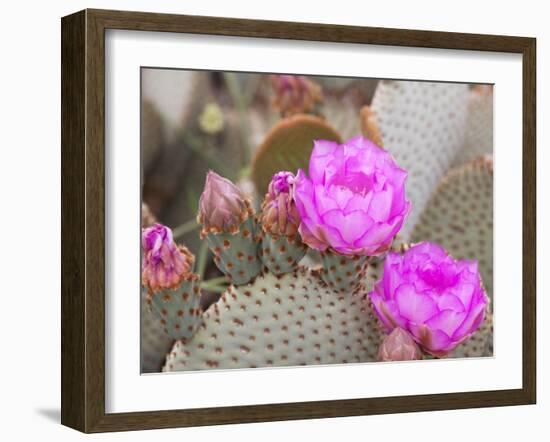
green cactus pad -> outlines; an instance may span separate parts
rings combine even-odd
[[[314,140],[321,139],[341,142],[341,136],[322,118],[310,115],[301,114],[282,119],[270,130],[254,156],[252,163],[252,178],[259,194],[264,195],[267,190],[270,180],[275,173],[281,171],[289,171],[296,173],[299,168],[307,170]]]
[[[329,251],[321,253],[323,268],[321,271],[321,277],[326,284],[334,290],[344,293],[354,291],[365,277],[367,268],[367,256],[345,256]]]
[[[148,304],[159,319],[165,333],[174,339],[179,340],[186,340],[192,337],[202,320],[202,312],[200,306],[200,290],[195,278],[190,280],[183,280],[177,289],[166,289],[149,295],[147,299]]]
[[[440,184],[433,196],[427,205],[411,235],[412,242],[429,241],[439,243],[454,257],[458,259],[468,259],[478,261],[483,283],[488,295],[492,299],[493,289],[493,162],[491,157],[485,156],[450,171],[444,180]]]
[[[173,345],[174,339],[164,332],[159,323],[159,320],[151,310],[147,302],[147,290],[142,288],[141,299],[141,311],[140,322],[141,338],[140,342],[141,352],[141,373],[155,373],[161,370],[167,353]]]
[[[205,238],[214,256],[214,261],[218,268],[225,274],[230,277],[233,284],[238,285],[246,284],[261,272],[261,261],[257,255],[258,243],[258,239],[256,236],[256,223],[253,217],[249,217],[246,221],[242,223],[238,232],[234,234],[229,233],[207,234]]]
[[[464,147],[460,150],[455,158],[453,165],[457,166],[465,164],[482,155],[492,154],[493,150],[493,97],[492,86],[477,86],[470,91],[468,103],[468,109],[467,122],[465,130],[465,136]]]
[[[262,238],[261,247],[259,254],[263,263],[269,271],[277,275],[294,271],[298,266],[299,261],[303,258],[308,248],[302,242],[298,234],[293,238],[288,238],[284,235],[274,235],[263,232],[261,235]]]
[[[412,210],[400,233],[407,241],[410,237],[410,233],[418,221],[434,190],[451,165],[457,153],[464,145],[468,105],[469,90],[466,84],[388,81],[381,81],[378,85],[370,108],[375,118],[382,137],[384,148],[393,155],[398,165],[408,172],[407,185],[407,196],[412,203]]]
[[[239,287],[230,287],[204,314],[204,322],[190,342],[177,342],[167,357],[163,371],[244,368],[275,366],[288,366],[375,361],[382,334],[378,322],[364,298],[364,291],[344,294],[339,294],[329,289],[320,279],[317,273],[301,268],[294,272],[279,276],[268,273],[257,277],[253,284]]]

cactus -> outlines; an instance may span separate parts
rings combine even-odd
[[[366,274],[367,261],[367,257],[358,255],[350,256],[341,255],[332,251],[326,251],[321,253],[323,268],[321,271],[321,277],[327,285],[337,292],[345,293],[353,290],[359,287]]]
[[[491,155],[493,151],[493,95],[492,86],[482,85],[477,85],[469,91],[468,104],[468,112],[465,130],[465,135],[464,146],[457,154],[453,162],[453,166],[463,165],[482,155]]]
[[[457,258],[476,259],[479,263],[480,272],[483,278],[484,285],[491,298],[493,294],[493,243],[491,234],[493,226],[493,162],[491,157],[484,156],[477,159],[464,166],[460,166],[450,171],[437,188],[432,198],[427,205],[411,235],[411,241],[429,240],[439,243]]]
[[[265,194],[271,178],[277,171],[285,170],[295,172],[300,168],[307,168],[309,159],[313,146],[313,140],[320,139],[341,141],[340,135],[322,118],[310,115],[300,114],[280,120],[268,133],[263,142],[259,147],[252,161],[252,179],[260,195]]]
[[[442,178],[464,143],[469,92],[466,84],[388,81],[381,81],[378,86],[370,108],[377,122],[383,141],[384,148],[393,155],[400,166],[408,171],[407,193],[412,203],[413,208],[407,223],[400,233],[408,240],[411,231],[418,221],[437,184]]]
[[[160,293],[149,293],[147,297],[147,304],[158,317],[165,333],[175,340],[187,340],[194,334],[202,319],[202,312],[200,306],[200,291],[197,283],[198,275],[194,275],[187,280],[182,282],[177,288],[164,290]]]
[[[291,193],[292,188],[295,182],[295,176],[290,172],[282,171],[273,176],[261,207],[262,211],[260,218],[261,228],[259,232],[261,243],[259,254],[268,270],[277,275],[290,272],[296,269],[299,262],[306,253],[306,247],[302,242],[298,233],[299,223],[299,215]]]
[[[256,253],[257,246],[256,231],[256,224],[254,218],[250,217],[246,221],[242,223],[239,229],[236,233],[214,233],[206,235],[205,238],[214,255],[214,261],[220,270],[231,278],[237,284],[243,284],[248,282],[258,274],[260,273],[261,265]]]
[[[214,255],[214,261],[220,270],[238,284],[247,283],[261,271],[261,264],[256,252],[258,240],[256,234],[257,230],[254,212],[249,198],[244,195],[241,190],[230,181],[211,171],[206,176],[205,189],[200,198],[197,221],[203,225],[200,235],[201,239],[205,239]]]
[[[140,319],[141,337],[140,341],[141,363],[141,373],[154,373],[159,372],[162,368],[166,355],[173,345],[174,339],[164,332],[164,327],[160,323],[158,317],[152,312],[147,300],[147,289],[141,290],[141,306]]]
[[[292,272],[293,270],[297,268],[298,264],[305,254],[307,249],[298,235],[291,237],[262,232],[260,233],[261,243],[259,254],[263,263],[268,270],[276,275]]]
[[[381,335],[376,319],[370,314],[368,304],[362,299],[361,292],[338,294],[326,287],[315,272],[301,268],[296,271],[278,277],[270,273],[261,274],[251,285],[233,286],[204,315],[204,323],[188,345],[177,341],[166,359],[163,371],[240,368],[375,361]]]
[[[192,325],[193,335],[175,341],[165,359],[162,371],[170,371],[304,365],[377,361],[379,357],[379,348],[386,335],[373,311],[368,296],[382,276],[388,242],[377,251],[379,256],[353,255],[351,249],[340,254],[331,248],[314,250],[316,242],[331,241],[314,230],[314,218],[304,233],[277,222],[281,214],[266,204],[254,203],[241,194],[245,207],[230,204],[224,209],[234,210],[231,227],[212,228],[207,221],[213,218],[219,199],[210,205],[210,215],[201,217],[199,208],[199,222],[204,225],[201,236],[210,246],[218,266],[231,280],[231,286]],[[429,240],[440,244],[457,259],[464,258],[477,260],[486,293],[492,297],[492,157],[484,157],[471,161],[478,153],[491,151],[492,131],[489,123],[492,117],[492,97],[486,90],[465,85],[383,81],[379,83],[372,104],[362,108],[353,125],[393,155],[398,165],[408,172],[407,197],[412,203],[413,210],[390,249],[404,253],[411,243]],[[319,117],[301,114],[283,119],[273,127],[256,153],[252,166],[251,178],[259,195],[265,194],[272,175],[281,170],[307,169],[314,138],[340,141],[338,133]],[[431,352],[438,357],[478,357],[492,355],[492,303],[488,303],[484,322],[466,341],[446,353]],[[384,361],[393,358],[393,347],[385,352]],[[320,265],[310,260],[315,253],[320,257]],[[253,207],[261,212],[255,217]]]

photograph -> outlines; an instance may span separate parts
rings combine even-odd
[[[418,80],[339,77],[290,73],[262,73],[195,70],[142,66],[140,76],[141,231],[135,234],[141,245],[141,374],[218,370],[399,362],[431,364],[440,359],[493,357],[493,311],[496,300],[493,287],[493,85]]]

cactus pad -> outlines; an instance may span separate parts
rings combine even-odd
[[[141,349],[141,373],[155,373],[160,371],[167,355],[175,340],[165,333],[158,319],[151,310],[147,303],[147,290],[143,289],[141,295],[141,315],[140,319],[141,335],[140,345]]]
[[[282,170],[295,172],[300,168],[307,170],[310,155],[313,148],[313,141],[319,139],[341,142],[339,134],[322,118],[310,115],[300,114],[280,120],[268,133],[254,156],[252,163],[252,178],[257,189],[258,194],[262,195],[266,193],[270,180],[275,173]]]
[[[241,224],[239,231],[234,234],[230,233],[210,233],[204,236],[209,246],[214,255],[214,261],[220,270],[232,279],[233,283],[238,285],[247,283],[260,273],[261,269],[261,263],[257,255],[256,223],[253,217],[249,216],[246,221]]]
[[[253,284],[237,287],[231,287],[204,313],[204,323],[189,343],[176,342],[166,360],[163,371],[171,371],[305,365],[375,361],[382,334],[379,328],[378,321],[372,314],[369,306],[363,299],[364,292],[338,294],[324,285],[315,272],[302,268],[279,277],[269,273],[257,277]]]
[[[367,264],[367,256],[345,256],[329,251],[321,253],[323,268],[321,271],[321,277],[326,284],[335,291],[343,293],[351,292],[356,289],[365,277]]]
[[[492,154],[493,150],[493,97],[492,86],[478,85],[471,90],[469,94],[467,122],[465,130],[465,136],[464,147],[458,153],[454,161],[455,166],[462,165],[469,162],[482,155],[488,154]]]
[[[439,186],[423,212],[419,222],[414,229],[411,236],[412,242],[423,241],[432,241],[440,244],[453,256],[458,259],[477,260],[485,289],[492,300],[493,292],[493,241],[492,237],[493,221],[493,162],[491,157],[485,156],[477,159],[464,166],[451,170]]]
[[[298,266],[298,264],[307,251],[307,247],[302,242],[298,234],[294,238],[289,238],[284,235],[274,235],[268,232],[261,232],[262,239],[259,254],[263,263],[269,271],[277,275],[294,271]]]
[[[381,132],[376,116],[372,110],[369,106],[364,106],[360,112],[360,124],[362,135],[371,140],[376,144],[381,147],[383,147],[383,141]]]
[[[174,339],[179,339],[186,340],[192,337],[201,322],[202,314],[200,306],[200,290],[196,281],[199,275],[192,275],[193,277],[188,280],[183,280],[176,289],[166,289],[147,296],[147,303],[159,319],[165,333]]]
[[[408,171],[407,188],[407,195],[412,204],[412,210],[401,232],[404,238],[408,239],[410,232],[418,221],[433,191],[463,145],[469,93],[468,86],[463,84],[416,82],[382,81],[378,86],[370,109],[374,113],[382,136],[384,148],[394,156],[399,166]]]

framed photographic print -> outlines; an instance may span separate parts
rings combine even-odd
[[[62,18],[62,423],[85,432],[96,432],[529,404],[536,399],[535,304],[536,225],[535,216],[535,39],[530,38],[113,11],[87,10]]]

